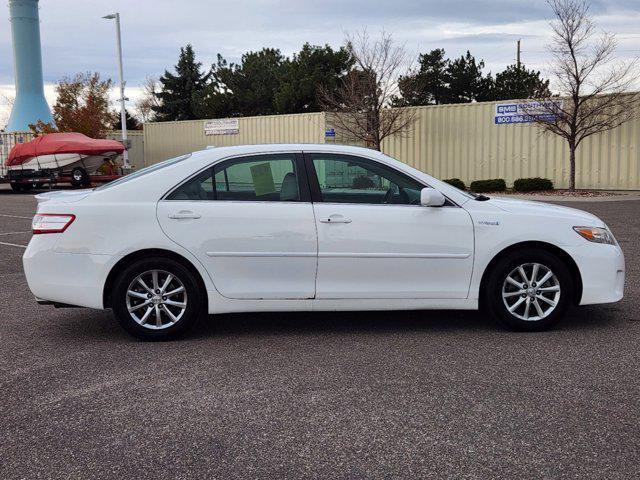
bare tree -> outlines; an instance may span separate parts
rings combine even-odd
[[[0,132],[4,129],[8,121],[10,113],[12,109],[14,104],[15,96],[8,93],[0,92]]]
[[[391,102],[398,93],[398,79],[406,66],[406,53],[404,47],[395,45],[390,34],[382,32],[379,39],[371,41],[366,29],[354,35],[346,35],[347,48],[355,63],[355,68],[344,76],[339,87],[334,90],[320,89],[320,104],[324,110],[335,113],[334,120],[337,127],[356,139],[362,141],[368,146],[380,150],[382,141],[389,136],[407,134],[408,127],[415,121],[415,114],[413,109],[406,107],[391,108]]]
[[[147,76],[141,86],[142,90],[142,95],[135,105],[138,112],[143,122],[153,121],[155,116],[154,107],[160,107],[161,102],[157,94],[160,90],[159,81],[153,77]]]
[[[554,59],[552,70],[560,98],[548,98],[531,112],[532,119],[546,131],[562,136],[568,142],[570,167],[569,190],[575,190],[576,160],[576,151],[581,142],[589,136],[615,128],[637,116],[639,112],[640,94],[629,92],[637,79],[637,61],[623,62],[613,60],[617,42],[613,34],[604,33],[597,38],[594,23],[589,11],[590,6],[588,0],[547,0],[555,16],[551,24],[553,39],[548,48]]]

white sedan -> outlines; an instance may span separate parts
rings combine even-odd
[[[169,339],[181,334],[205,312],[213,314],[229,312],[444,309],[472,310],[482,307],[512,328],[537,331],[555,324],[569,306],[615,302],[623,297],[625,267],[623,254],[611,231],[598,217],[579,210],[526,201],[489,198],[464,192],[376,151],[347,146],[297,144],[226,147],[197,152],[162,162],[93,190],[39,194],[32,237],[23,259],[29,287],[40,303],[110,309],[128,332],[144,339]]]

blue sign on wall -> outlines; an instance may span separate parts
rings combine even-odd
[[[550,121],[557,119],[562,108],[562,100],[555,101],[545,101],[541,102],[535,101],[514,103],[496,104],[494,122],[496,125],[503,124],[529,123],[539,119]]]
[[[330,128],[325,130],[325,137],[335,137],[336,135],[335,130],[334,128]]]

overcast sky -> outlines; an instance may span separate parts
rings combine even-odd
[[[48,99],[52,101],[53,84],[62,77],[82,71],[99,71],[103,76],[117,79],[114,26],[112,21],[104,20],[100,16],[117,11],[121,13],[125,77],[130,97],[135,98],[138,92],[137,86],[148,76],[157,76],[176,63],[179,47],[191,42],[199,59],[206,67],[214,61],[218,52],[230,60],[238,60],[243,52],[274,46],[288,55],[298,50],[303,43],[341,45],[345,31],[355,31],[366,26],[372,35],[383,28],[415,54],[443,47],[450,57],[459,56],[468,49],[478,58],[484,59],[487,71],[498,71],[515,60],[516,40],[522,38],[522,60],[527,66],[544,71],[549,58],[544,49],[549,37],[550,10],[543,0],[295,0],[214,1],[210,0],[112,0],[108,2],[92,0],[40,0],[40,13],[44,76]],[[597,0],[591,4],[599,28],[618,34],[618,57],[629,58],[640,56],[640,0]],[[13,67],[8,2],[2,2],[3,13],[0,17],[0,93],[10,94],[13,88]]]

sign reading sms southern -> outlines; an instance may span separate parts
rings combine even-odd
[[[205,135],[235,135],[239,133],[239,119],[235,118],[236,119],[230,118],[232,119],[219,119],[206,121],[204,124],[204,129]]]
[[[562,108],[562,101],[546,101],[540,102],[536,101],[512,103],[503,103],[495,105],[495,124],[532,123],[536,118],[540,118],[551,121],[557,119],[559,110]]]

